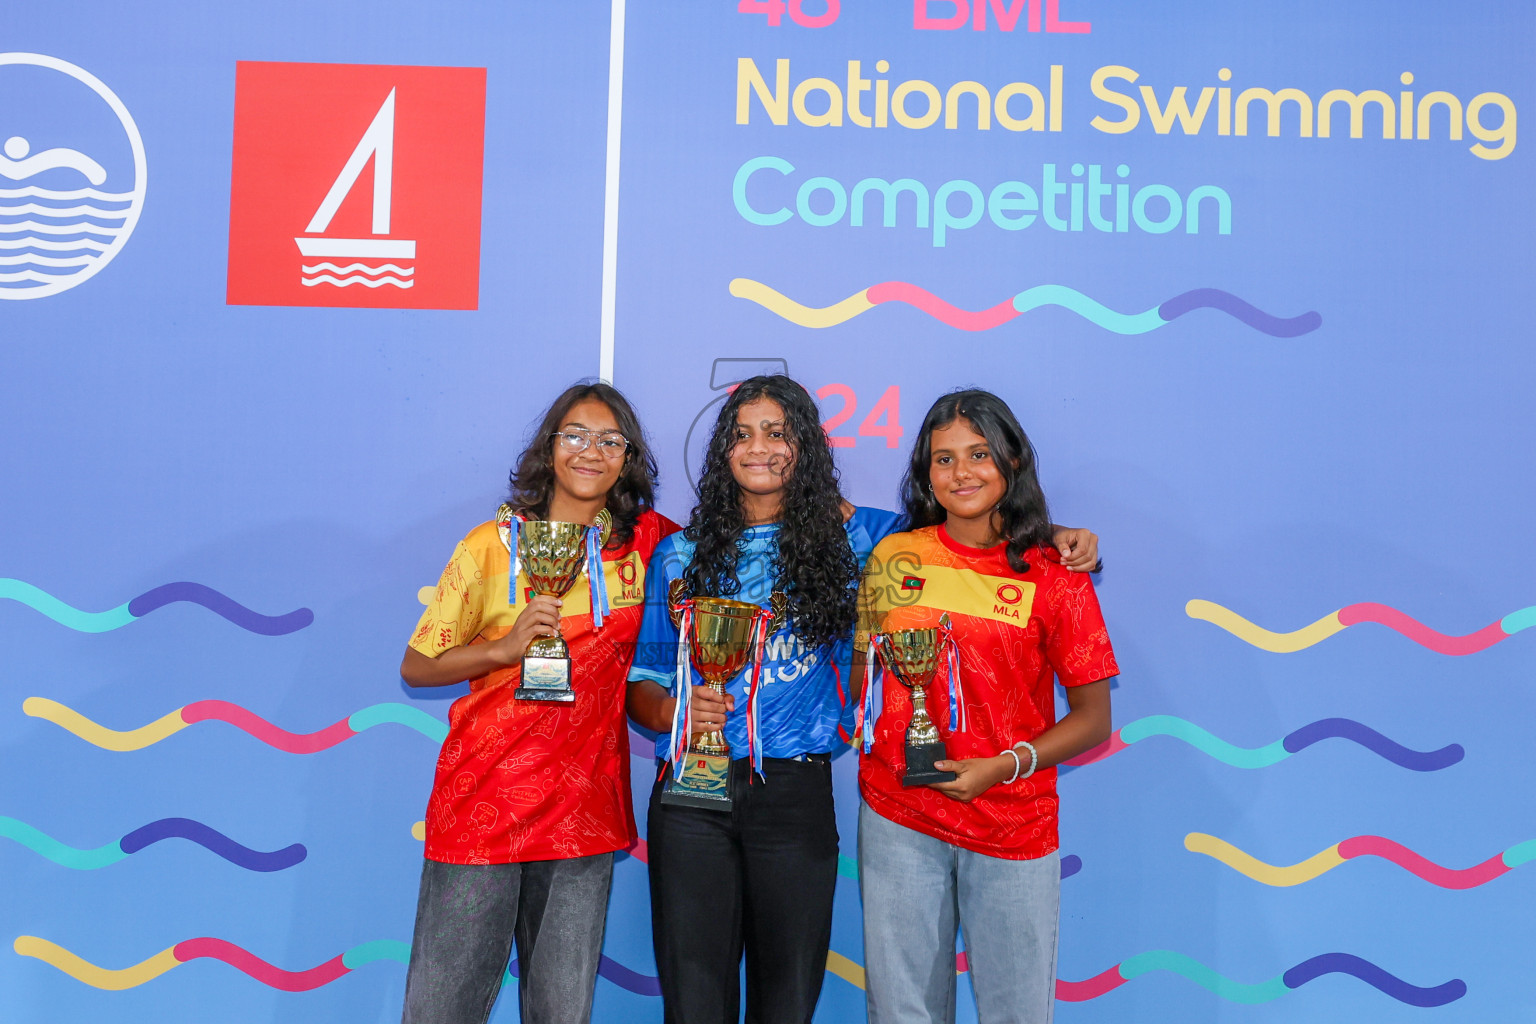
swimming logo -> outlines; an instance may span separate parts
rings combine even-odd
[[[485,89],[485,69],[241,62],[237,65],[227,300],[229,304],[461,309],[477,309]]]
[[[141,214],[147,181],[145,150],[137,125],[119,97],[92,73],[59,58],[33,53],[0,53],[0,108],[5,114],[0,151],[0,300],[22,300],[54,295],[83,283],[104,268],[126,244]]]

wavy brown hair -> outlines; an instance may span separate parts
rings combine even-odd
[[[608,492],[605,506],[614,520],[609,546],[621,546],[631,540],[640,515],[653,507],[657,466],[634,410],[628,401],[617,389],[602,381],[581,381],[563,391],[548,408],[510,475],[510,504],[524,514],[541,519],[547,515],[555,480],[553,461],[555,440],[553,436],[564,424],[572,408],[582,401],[590,399],[603,403],[610,410],[619,429],[629,443],[620,475]]]

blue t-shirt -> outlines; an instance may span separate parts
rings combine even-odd
[[[837,744],[839,723],[850,731],[858,697],[848,678],[852,637],[844,638],[830,648],[811,650],[795,635],[790,621],[767,639],[758,697],[763,756],[777,758],[832,751]],[[685,574],[696,546],[679,531],[662,540],[653,553],[646,575],[646,604],[630,680],[650,680],[675,693],[677,629],[669,612],[667,599],[671,582]],[[778,524],[746,528],[741,539],[742,554],[738,563],[739,591],[728,597],[769,607]],[[902,516],[883,510],[858,507],[844,526],[860,571],[878,541],[901,528]],[[735,710],[728,716],[724,732],[734,758],[748,756],[746,718],[747,692],[752,670],[751,663],[725,688],[735,699]],[[656,743],[657,758],[670,758],[669,735],[662,733]],[[695,668],[694,684],[704,682]]]

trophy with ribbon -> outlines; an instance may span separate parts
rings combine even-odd
[[[565,598],[584,571],[588,574],[594,627],[601,628],[608,606],[606,585],[600,553],[611,529],[611,518],[606,509],[600,511],[593,526],[575,523],[520,519],[505,503],[498,512],[497,525],[511,557],[508,603],[517,604],[519,573],[527,577],[531,594]],[[571,662],[569,648],[560,632],[537,636],[530,642],[522,658],[520,680],[515,699],[571,704],[576,698],[571,683]]]
[[[934,762],[947,759],[946,747],[927,709],[927,690],[933,683],[941,662],[947,660],[951,685],[951,731],[965,726],[956,717],[963,713],[963,699],[958,688],[958,661],[946,614],[941,627],[900,630],[870,634],[871,651],[867,669],[872,683],[876,668],[874,662],[877,655],[888,672],[911,691],[913,712],[905,734],[905,770],[901,784],[908,787],[954,780],[956,773],[935,769]],[[867,751],[872,739],[874,723],[870,720],[865,742]],[[866,702],[872,686],[866,685]],[[861,707],[860,718],[862,726],[864,713]]]
[[[678,696],[671,737],[673,775],[667,780],[660,798],[663,803],[729,812],[732,803],[729,791],[730,747],[721,729],[702,733],[688,742],[692,735],[691,680],[690,662],[696,666],[710,688],[723,696],[727,685],[752,661],[755,667],[748,691],[747,718],[749,751],[755,771],[761,768],[761,746],[757,736],[757,692],[761,669],[762,648],[772,613],[746,602],[706,597],[684,599],[674,607],[679,614]]]

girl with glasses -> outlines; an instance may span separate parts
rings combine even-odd
[[[426,814],[425,855],[403,1014],[405,1024],[485,1024],[516,946],[521,1019],[531,1024],[584,1024],[590,1017],[615,851],[631,846],[636,837],[628,779],[628,732],[624,716],[625,681],[642,615],[645,565],[659,541],[678,527],[652,510],[656,467],[634,413],[622,394],[604,383],[574,385],[554,400],[511,475],[510,510],[474,528],[458,544],[405,652],[400,674],[412,686],[439,686],[469,680],[471,693],[454,702]],[[563,600],[531,594],[526,573],[510,581],[511,552],[498,524],[515,518],[591,524],[601,516],[611,523],[601,554],[610,611],[596,627],[588,587],[579,584]],[[534,638],[558,632],[569,644],[573,703],[515,700],[522,656]]]

